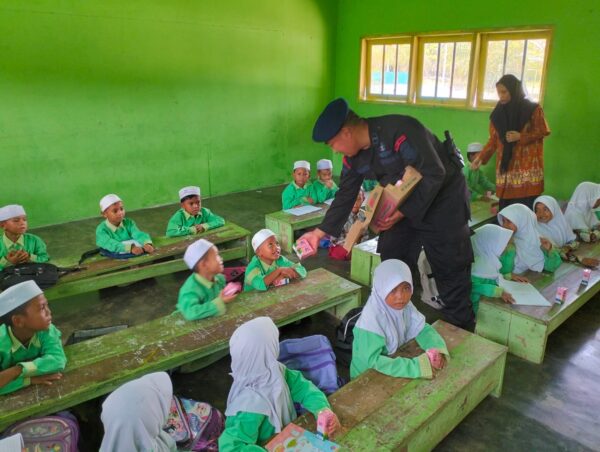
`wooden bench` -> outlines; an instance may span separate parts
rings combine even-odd
[[[110,259],[97,255],[82,264],[83,270],[66,275],[54,286],[45,291],[46,297],[50,300],[76,295],[118,285],[164,275],[187,269],[182,257],[188,245],[200,238],[204,238],[217,245],[224,261],[248,258],[250,231],[233,223],[228,222],[224,226],[193,236],[169,238],[165,237],[158,237],[153,240],[157,250],[152,254],[145,254],[141,256],[129,259]],[[54,262],[58,265],[67,266],[76,264],[77,257]]]
[[[68,363],[62,379],[51,386],[34,386],[0,397],[0,431],[10,424],[26,417],[56,412],[108,393],[124,383],[148,373],[176,368],[190,362],[211,356],[228,348],[228,341],[234,330],[243,323],[258,316],[270,316],[279,327],[325,310],[333,311],[337,316],[342,316],[349,310],[360,305],[360,287],[324,269],[318,269],[310,272],[304,280],[264,292],[253,292],[241,294],[238,299],[228,305],[227,313],[223,316],[188,322],[178,313],[163,317],[147,323],[91,340],[65,347]]]
[[[340,419],[343,431],[333,440],[342,446],[342,450],[363,451],[430,450],[450,432],[488,395],[499,397],[501,393],[507,348],[441,321],[436,321],[433,326],[445,338],[451,357],[445,368],[438,372],[433,380],[397,378],[384,375],[372,369],[368,370],[333,394],[328,397],[333,410]],[[412,357],[418,356],[422,351],[413,339],[398,352],[397,356]],[[315,432],[315,421],[313,415],[304,415],[294,422]]]
[[[281,211],[270,213],[265,216],[265,227],[272,230],[277,236],[282,249],[285,253],[292,253],[292,246],[295,242],[294,235],[294,231],[316,226],[321,223],[329,207],[329,204],[317,204],[315,207],[321,208],[321,210],[303,215],[297,216]]]
[[[499,299],[482,298],[477,317],[476,333],[500,344],[507,345],[510,353],[538,364],[543,362],[548,336],[591,298],[600,291],[600,271],[594,270],[589,283],[586,287],[581,285],[583,267],[567,263],[563,263],[554,274],[528,272],[524,275],[529,278],[531,282],[552,305],[548,307],[538,306],[518,306],[506,304]],[[576,253],[583,257],[600,257],[600,243],[582,245]],[[567,287],[567,300],[562,304],[554,304],[557,287]]]
[[[372,239],[359,244],[353,247],[351,262],[351,278],[361,284],[368,286],[372,285],[372,275],[374,270],[381,261],[380,255],[377,251],[378,236]],[[493,205],[498,203],[497,199],[489,200],[476,200],[471,202],[471,219],[469,222],[469,226],[474,229],[492,221],[497,216],[491,212]]]

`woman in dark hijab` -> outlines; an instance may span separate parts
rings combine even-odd
[[[500,209],[515,203],[522,203],[533,209],[533,200],[544,191],[543,165],[543,139],[550,134],[542,109],[539,105],[527,99],[521,81],[511,74],[505,74],[496,84],[499,101],[490,116],[489,139],[482,151],[470,164],[474,170],[489,160],[494,153],[498,153],[496,164],[496,193],[500,200]]]

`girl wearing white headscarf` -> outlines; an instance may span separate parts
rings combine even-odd
[[[513,231],[514,250],[509,248],[502,257],[503,263],[502,274],[512,273],[521,274],[528,270],[539,272],[543,271],[553,272],[559,267],[562,261],[559,253],[547,238],[541,237],[536,227],[537,221],[534,213],[526,206],[522,204],[512,204],[500,211],[498,215],[498,223],[503,227]]]
[[[600,230],[600,220],[598,219],[594,210],[600,207],[600,184],[589,182],[582,182],[576,188],[569,202],[565,213],[565,217],[571,227],[584,242],[595,242],[600,236],[597,231]]]
[[[474,235],[471,238],[475,259],[471,269],[471,275],[472,287],[470,296],[473,306],[473,310],[477,314],[480,299],[482,296],[498,298],[502,298],[506,303],[514,303],[512,295],[499,286],[499,279],[501,275],[502,265],[500,258],[506,249],[513,234],[511,230],[503,228],[497,225],[486,224],[476,230]]]
[[[320,413],[331,409],[326,397],[312,382],[303,377],[301,372],[288,369],[277,360],[279,353],[279,332],[272,320],[268,317],[258,317],[241,325],[233,334],[230,340],[231,365],[233,381],[227,402],[225,429],[219,440],[219,451],[264,450],[255,444],[261,444],[280,431],[297,416],[293,402],[297,402],[317,417]]]
[[[177,450],[175,441],[162,429],[167,419],[172,398],[172,384],[168,375],[163,371],[146,375],[123,385],[109,395],[103,404],[101,418],[104,425],[105,434],[100,448],[100,452],[164,452]]]
[[[410,300],[413,289],[412,275],[408,266],[400,260],[392,259],[383,262],[375,269],[371,294],[353,331],[354,336],[352,358],[350,370],[352,380],[371,367],[383,374],[396,377],[417,378],[433,378],[431,352],[426,352],[415,358],[391,357],[403,344],[415,338],[422,350],[435,350],[449,357],[449,353],[443,338],[432,327],[425,322],[425,318],[415,307]],[[434,368],[441,368],[438,363]]]

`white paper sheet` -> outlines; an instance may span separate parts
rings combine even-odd
[[[24,446],[22,436],[20,433],[14,435],[4,439],[0,440],[0,452],[20,452]]]
[[[324,203],[325,204],[329,205],[330,207],[332,203],[334,199],[335,198],[330,198],[332,199],[325,200]]]
[[[512,295],[515,300],[515,305],[542,306],[551,306],[552,304],[542,296],[542,294],[533,286],[529,283],[525,283],[510,281],[500,278],[499,281],[499,285]]]
[[[307,206],[301,206],[295,207],[291,209],[285,209],[284,212],[295,216],[299,216],[314,212],[316,212],[322,210],[322,208],[309,205],[305,205]]]

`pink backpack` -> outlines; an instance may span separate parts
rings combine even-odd
[[[174,396],[169,416],[165,429],[171,436],[176,441],[177,445],[187,450],[196,451],[218,451],[218,439],[224,429],[224,418],[221,412],[207,403],[199,402],[191,399],[179,398]]]
[[[70,413],[65,411],[52,415],[30,419],[16,424],[9,428],[4,434],[4,436],[11,436],[18,433],[22,435],[27,452],[49,451],[56,452],[78,452],[79,426],[75,417]]]

